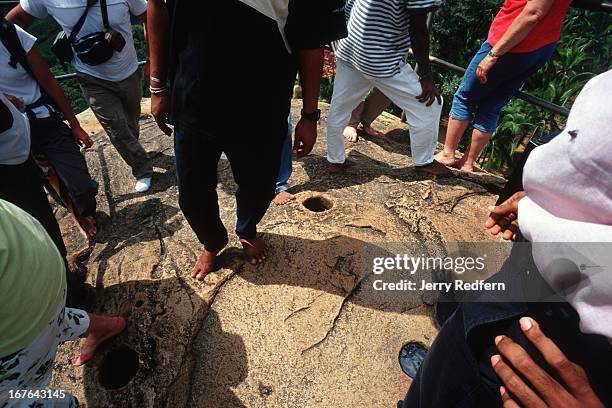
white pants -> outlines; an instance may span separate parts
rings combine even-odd
[[[346,158],[343,131],[349,122],[352,112],[373,88],[377,88],[405,112],[410,134],[410,143],[413,165],[420,166],[430,164],[433,160],[438,138],[439,124],[442,106],[435,101],[429,108],[425,103],[419,102],[415,97],[421,94],[422,89],[419,78],[410,65],[404,65],[398,74],[389,78],[376,78],[368,76],[358,71],[347,63],[337,59],[336,74],[331,106],[328,118],[327,136],[328,154],[327,158],[330,163],[337,164],[343,164]]]

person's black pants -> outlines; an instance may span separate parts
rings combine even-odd
[[[262,133],[244,136],[216,135],[209,133],[197,132],[179,128],[175,135],[175,155],[179,193],[179,205],[187,220],[201,242],[208,251],[217,252],[225,246],[228,238],[227,231],[220,218],[217,191],[217,169],[221,154],[225,153],[231,167],[235,181],[238,186],[236,193],[237,209],[236,233],[240,238],[247,239],[255,238],[257,231],[257,225],[265,214],[275,193],[276,181],[280,165],[282,145],[287,132],[287,122],[285,118],[272,125],[262,127]]]
[[[31,156],[26,162],[18,165],[0,165],[0,198],[17,206],[32,216],[41,224],[55,244],[64,260],[67,280],[67,306],[80,306],[84,304],[81,300],[77,300],[76,296],[87,295],[82,293],[82,278],[70,271],[67,259],[67,252],[58,223],[54,215],[43,187],[42,174]]]
[[[94,216],[96,211],[96,197],[98,190],[98,184],[90,176],[86,162],[75,141],[68,126],[58,118],[54,116],[48,118],[31,120],[32,140],[32,151],[34,155],[43,154],[56,173],[58,177],[70,196],[79,216]]]
[[[0,198],[13,204],[25,211],[38,220],[54,242],[61,254],[65,260],[67,254],[58,223],[55,218],[43,187],[42,176],[39,169],[32,158],[30,156],[27,161],[18,165],[0,165]]]
[[[606,406],[612,406],[612,389],[609,382],[612,377],[612,346],[603,336],[581,333],[579,326],[579,317],[574,309],[567,302],[554,302],[528,303],[496,301],[485,293],[477,299],[482,301],[461,303],[445,322],[412,383],[403,402],[397,405],[404,408],[427,407],[502,407],[499,388],[502,384],[491,367],[490,357],[498,353],[494,343],[495,336],[506,335],[522,346],[536,362],[555,378],[559,378],[555,371],[547,365],[538,351],[524,335],[519,324],[519,318],[529,316],[538,321],[543,332],[555,342],[571,361],[580,365],[585,369],[592,387]],[[505,282],[515,294],[518,289],[531,300],[534,293],[548,294],[553,292],[537,272],[529,244],[515,247],[499,273],[488,280],[492,282]]]

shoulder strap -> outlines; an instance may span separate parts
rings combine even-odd
[[[100,0],[100,4],[102,16],[104,27],[106,30],[110,30],[110,26],[108,16],[107,4],[106,0]]]
[[[85,10],[75,26],[74,27],[68,39],[71,44],[73,43],[84,24],[90,9],[97,1],[98,0],[87,0],[87,5]]]
[[[14,24],[2,18],[0,22],[0,38],[2,43],[8,51],[11,57],[9,63],[9,64],[13,69],[17,69],[17,64],[21,64],[23,68],[27,71],[30,76],[34,77],[34,75],[29,64],[26,53],[20,41]]]
[[[9,63],[10,66],[15,69],[17,68],[17,64],[21,64],[30,77],[34,79],[37,83],[38,81],[28,61],[27,54],[20,41],[14,24],[2,18],[0,21],[0,39],[2,43],[8,51],[11,57]],[[39,85],[41,94],[41,98],[36,102],[27,108],[42,106],[54,107],[54,103],[52,99],[46,92],[43,87]]]

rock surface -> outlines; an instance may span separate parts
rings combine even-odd
[[[358,164],[342,175],[331,176],[326,172],[324,119],[320,128],[320,138],[312,155],[294,163],[294,173],[290,181],[297,199],[293,204],[271,208],[259,228],[271,248],[266,265],[258,267],[243,264],[236,237],[221,257],[221,268],[201,283],[189,279],[190,269],[202,248],[178,208],[171,138],[164,136],[150,118],[143,117],[141,141],[153,158],[155,174],[150,195],[134,194],[134,179],[103,132],[95,133],[96,146],[85,153],[91,172],[101,186],[98,198],[101,231],[92,249],[74,233],[70,220],[61,209],[58,213],[71,255],[85,261],[89,269],[88,281],[95,289],[94,311],[101,314],[121,314],[130,321],[126,332],[103,346],[95,358],[84,368],[74,369],[68,362],[78,351],[78,344],[67,344],[61,347],[54,369],[53,386],[71,391],[86,407],[391,407],[401,398],[410,384],[397,365],[398,350],[409,340],[430,344],[437,332],[432,319],[432,299],[412,293],[386,297],[371,290],[372,275],[367,273],[371,255],[389,256],[394,252],[388,243],[440,253],[446,251],[444,242],[495,242],[482,227],[487,207],[497,200],[492,193],[502,180],[483,173],[436,180],[416,172],[410,165],[407,129],[396,118],[385,114],[374,125],[386,133],[386,137],[361,139],[350,147],[349,157]],[[221,215],[230,232],[235,224],[234,185],[228,163],[223,157],[219,165],[219,191]],[[302,204],[314,197],[317,210],[331,207],[323,212],[312,212]],[[299,103],[294,100],[294,117],[299,111]],[[99,130],[91,119],[92,132]],[[325,119],[328,106],[322,106]]]

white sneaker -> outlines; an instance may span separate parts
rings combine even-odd
[[[135,188],[136,192],[141,193],[148,191],[151,185],[151,177],[144,177],[142,178],[137,180],[137,182]]]

